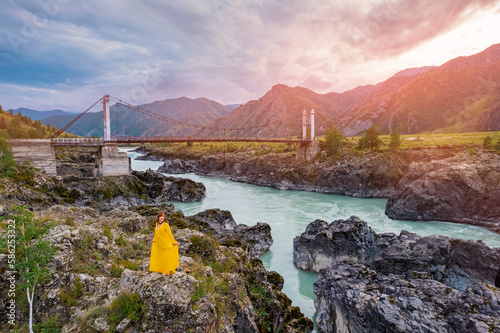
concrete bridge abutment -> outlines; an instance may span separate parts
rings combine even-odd
[[[8,142],[11,147],[13,155],[13,159],[19,164],[23,164],[28,159],[31,164],[34,167],[49,175],[53,176],[57,175],[56,164],[55,151],[50,139],[8,139]]]
[[[30,164],[34,167],[49,175],[53,176],[57,176],[57,163],[54,146],[95,146],[99,146],[98,158],[93,175],[100,176],[114,176],[127,175],[131,174],[131,164],[130,159],[125,152],[118,151],[117,143],[105,143],[101,141],[98,145],[94,139],[90,140],[80,139],[66,139],[55,141],[48,139],[7,139],[12,151],[14,160],[19,164],[24,163],[25,160],[29,160]]]
[[[130,159],[127,155],[127,153],[118,151],[117,144],[115,143],[106,143],[100,147],[100,158],[99,169],[96,175],[103,176],[114,176],[127,175],[131,174],[131,163]]]
[[[310,161],[313,159],[320,153],[321,149],[320,142],[318,141],[310,141],[312,142],[307,142],[299,143],[296,148],[296,159],[299,160],[305,160]]]

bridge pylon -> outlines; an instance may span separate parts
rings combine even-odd
[[[303,140],[308,140],[307,135],[307,130],[308,124],[310,127],[310,140],[314,142],[315,136],[315,132],[314,128],[315,126],[314,117],[315,113],[313,108],[309,111],[305,110],[303,112],[303,129],[302,134]]]
[[[104,135],[103,134],[104,141],[110,141],[111,139],[110,118],[109,101],[110,103],[110,95],[105,95],[102,100],[103,101],[103,105]]]
[[[296,148],[296,158],[300,160],[312,160],[316,155],[320,153],[321,149],[319,141],[315,141],[315,122],[314,118],[315,114],[314,109],[309,110],[311,111],[303,110],[303,129],[302,138],[304,142],[298,144]],[[308,125],[310,128],[310,139],[307,138],[307,129]]]

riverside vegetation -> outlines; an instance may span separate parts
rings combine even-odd
[[[3,221],[16,220],[16,243],[24,236],[26,247],[17,246],[16,268],[28,272],[16,276],[15,305],[16,327],[4,322],[0,323],[0,331],[28,332],[30,325],[30,303],[33,303],[32,324],[33,332],[161,332],[168,330],[175,332],[311,332],[312,324],[281,290],[283,286],[283,278],[275,272],[267,272],[258,257],[272,245],[269,225],[262,223],[253,226],[237,225],[228,211],[210,210],[188,217],[161,202],[172,200],[200,200],[205,194],[204,185],[188,180],[175,180],[150,171],[134,173],[126,177],[88,177],[83,174],[70,177],[49,177],[28,166],[14,163],[7,147],[3,146],[1,157],[9,163],[2,164],[0,190],[1,202],[0,211]],[[176,238],[180,243],[180,266],[177,273],[169,276],[148,272],[150,244],[154,232],[155,216],[159,210],[165,211]],[[2,300],[7,300],[8,283],[7,226],[2,222],[0,265]],[[32,258],[36,244],[50,244],[45,256],[47,264],[22,266],[23,258]],[[33,299],[28,300],[26,290],[27,284],[36,275],[36,284],[29,289]],[[7,318],[7,306],[0,308],[1,318]],[[26,236],[27,229],[40,231]]]

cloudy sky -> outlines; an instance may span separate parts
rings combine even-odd
[[[46,110],[59,108],[69,111],[82,112],[106,93],[136,105],[184,95],[191,98],[206,97],[225,104],[240,103],[259,98],[274,85],[280,83],[292,86],[303,86],[320,93],[345,91],[359,85],[378,83],[404,68],[428,65],[439,65],[457,56],[474,54],[500,41],[500,1],[479,0],[188,0],[3,0],[0,15],[0,104],[4,109],[22,107]]]

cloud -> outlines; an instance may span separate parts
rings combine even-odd
[[[5,89],[0,92],[0,103],[43,109],[52,107],[58,98],[62,107],[74,110],[80,108],[75,102],[91,104],[106,92],[135,104],[182,96],[211,98],[225,103],[243,102],[260,97],[275,84],[302,85],[319,92],[337,91],[382,78],[384,74],[377,66],[388,66],[389,62],[460,25],[493,6],[497,1],[481,0],[446,0],[442,1],[420,0],[336,1],[328,0],[191,0],[168,2],[157,0],[106,1],[100,0],[30,0],[18,1],[10,0],[0,14],[0,80]],[[36,91],[21,87],[40,89]]]

